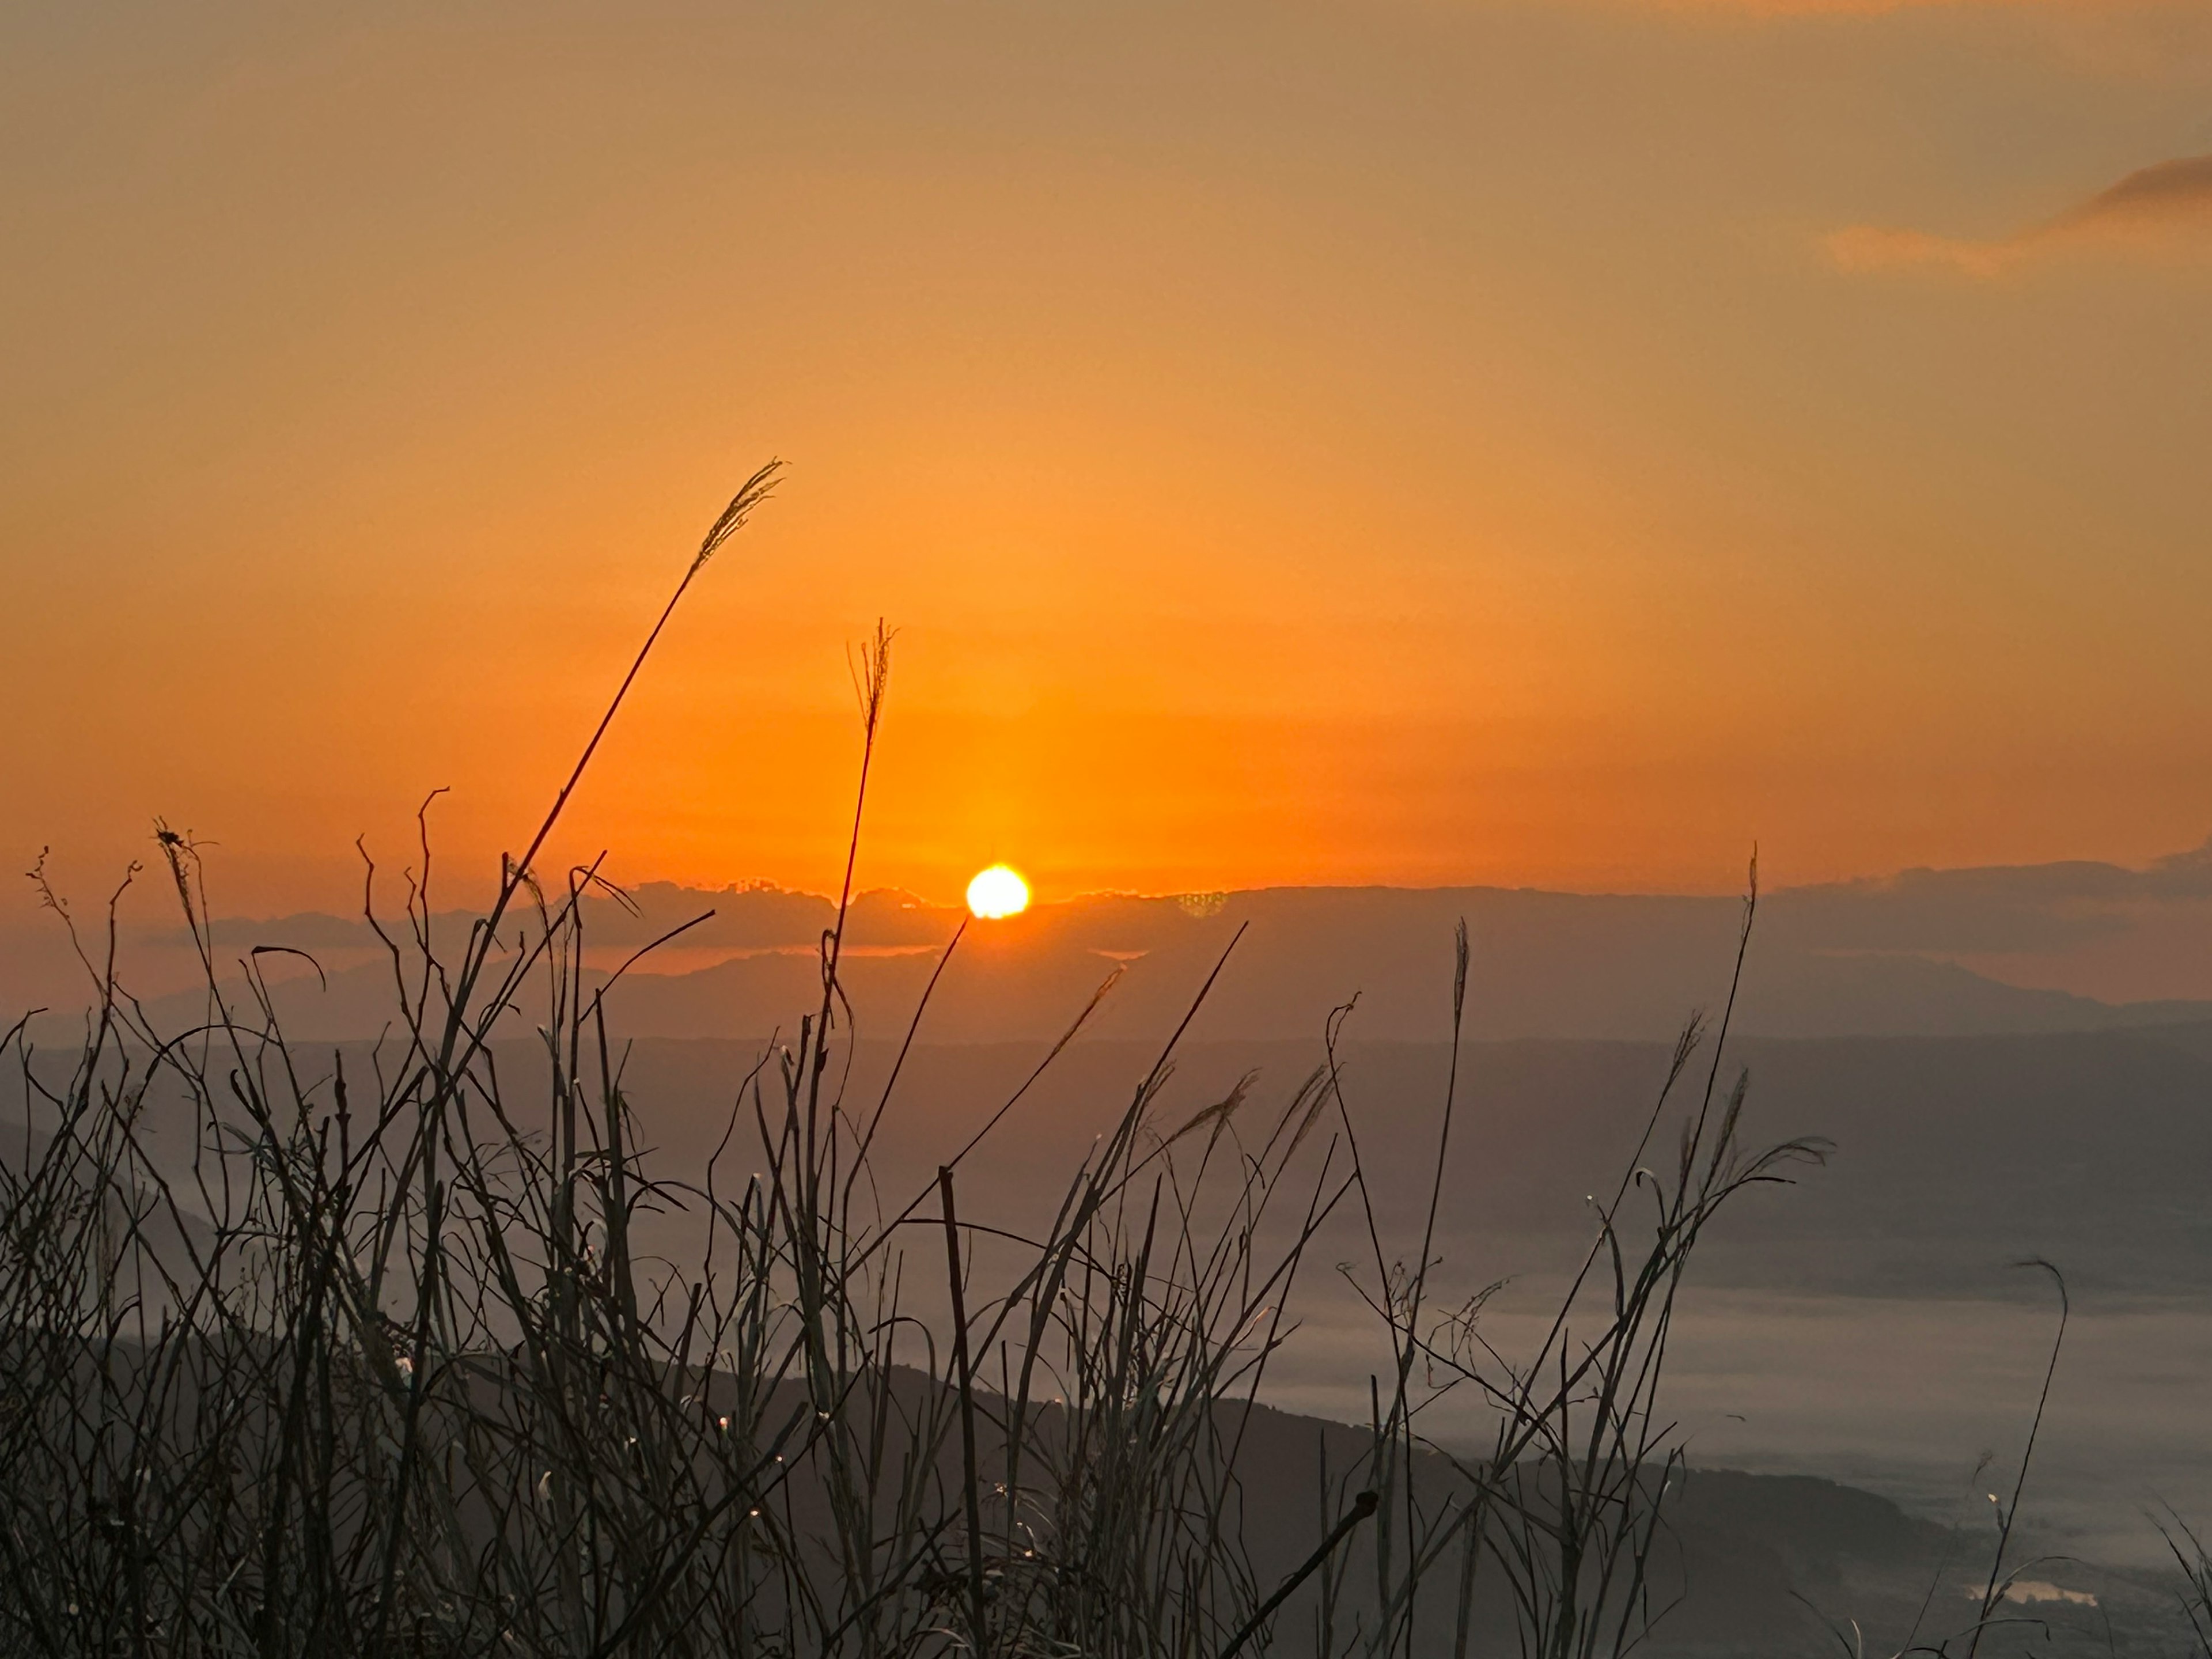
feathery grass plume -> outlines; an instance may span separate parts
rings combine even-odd
[[[746,480],[703,537],[691,566],[691,574],[696,574],[729,538],[745,523],[752,510],[771,495],[781,479],[784,463],[773,458]]]

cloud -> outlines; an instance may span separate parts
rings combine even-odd
[[[2011,241],[1984,242],[1949,238],[1917,231],[1872,225],[1857,225],[1834,231],[1823,239],[1822,246],[1833,264],[1845,271],[1863,272],[1921,266],[1947,267],[1972,276],[1994,276],[2022,256]]]
[[[2059,951],[2136,929],[2146,911],[2179,906],[2195,915],[2212,896],[2212,839],[2195,848],[2165,857],[2140,870],[2087,860],[2022,866],[1909,870],[1888,876],[1781,889],[1762,905],[1774,927],[1792,946],[1817,951],[1931,952],[1978,955]]]
[[[1825,252],[1840,270],[1861,272],[1919,267],[1945,268],[1972,277],[1990,278],[2028,261],[2067,250],[2094,250],[2156,257],[2212,252],[2212,155],[2172,159],[2136,171],[2071,209],[2006,238],[1989,240],[1953,238],[1917,230],[1872,225],[1851,226],[1823,238]]]

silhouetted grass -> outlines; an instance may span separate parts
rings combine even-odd
[[[1051,1225],[1031,1237],[994,1228],[958,1182],[963,1160],[1028,1092],[1025,1083],[921,1191],[879,1194],[869,1146],[896,1092],[852,1099],[840,958],[853,863],[823,949],[820,1000],[740,1079],[720,1152],[681,1179],[645,1158],[583,934],[584,896],[612,890],[592,866],[541,872],[536,861],[676,602],[773,483],[773,467],[750,479],[708,534],[545,818],[456,954],[432,940],[428,834],[398,915],[374,921],[392,969],[393,1023],[367,1064],[287,1040],[253,953],[228,981],[212,948],[198,848],[165,829],[159,848],[204,967],[208,1015],[190,1030],[157,1031],[120,985],[112,940],[79,941],[95,995],[81,1054],[56,1070],[17,1026],[27,1139],[0,1178],[0,1632],[9,1653],[111,1655],[1224,1655],[1235,1650],[1462,1656],[1491,1641],[1474,1610],[1501,1587],[1518,1650],[1551,1659],[1626,1653],[1662,1613],[1653,1580],[1677,1449],[1659,1401],[1676,1298],[1701,1232],[1733,1194],[1820,1153],[1806,1142],[1746,1150],[1742,1081],[1723,1082],[1720,1029],[1685,1032],[1630,1167],[1595,1209],[1590,1250],[1540,1345],[1508,1356],[1431,1283],[1444,1150],[1453,1133],[1468,942],[1459,936],[1452,1082],[1436,1114],[1437,1174],[1410,1264],[1387,1243],[1336,1068],[1344,1009],[1328,1024],[1328,1061],[1273,1111],[1237,1091],[1180,1124],[1159,1120],[1159,1094],[1211,977],[1100,1145],[1069,1174]],[[1310,1556],[1262,1574],[1240,1524],[1239,1450],[1310,1245],[1340,1208],[1363,1224],[1370,1258],[1348,1272],[1390,1342],[1363,1455],[1319,1473]],[[1415,1478],[1424,1412],[1450,1391],[1486,1400],[1497,1428],[1487,1453]],[[550,1090],[526,1100],[500,1078],[491,1034],[520,1014],[544,1045]],[[880,630],[860,661],[863,806],[891,647]],[[639,1247],[646,1217],[692,1241],[680,1261]],[[156,1156],[155,1120],[190,1122],[190,1157]],[[1029,1081],[1084,1027],[1096,997]]]

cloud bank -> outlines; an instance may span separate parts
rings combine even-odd
[[[2172,159],[2134,172],[2077,205],[2006,238],[1987,240],[1954,238],[1919,230],[1874,225],[1851,226],[1830,234],[1822,242],[1828,257],[1844,271],[1864,272],[1919,267],[1946,269],[1976,278],[1992,278],[2020,264],[2055,253],[2081,250],[2156,257],[2212,254],[2212,155]]]

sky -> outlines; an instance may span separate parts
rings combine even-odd
[[[2212,5],[1755,0],[857,5],[15,6],[0,27],[0,695],[7,708],[0,853],[96,897],[163,821],[208,841],[221,903],[246,913],[350,907],[365,843],[386,872],[413,862],[421,799],[447,880],[478,880],[527,836],[708,522],[756,465],[785,460],[781,489],[699,577],[586,781],[559,849],[631,878],[830,888],[841,872],[859,750],[848,655],[881,617],[899,631],[860,879],[946,900],[994,860],[1022,866],[1043,896],[1330,882],[1729,891],[1755,842],[1771,881],[2078,857],[2143,865],[2212,832]]]

